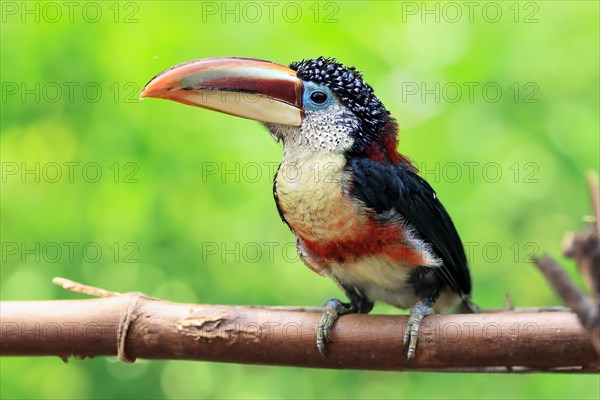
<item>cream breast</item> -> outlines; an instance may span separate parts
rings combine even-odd
[[[361,213],[358,206],[351,201],[347,195],[349,176],[344,170],[346,162],[342,155],[330,153],[329,155],[316,157],[304,157],[295,161],[284,161],[280,167],[276,179],[276,192],[280,208],[284,213],[286,220],[293,230],[305,240],[324,242],[342,239],[351,239],[358,236],[360,228],[366,221],[366,216]]]

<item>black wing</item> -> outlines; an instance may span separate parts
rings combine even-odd
[[[410,166],[405,164],[387,165],[368,159],[349,160],[349,167],[353,173],[354,181],[351,194],[361,200],[378,214],[393,210],[397,211],[418,233],[421,239],[430,244],[434,252],[443,262],[443,266],[433,269],[440,272],[444,279],[454,291],[462,295],[469,295],[472,287],[466,258],[461,240],[451,219],[430,185],[413,171]]]

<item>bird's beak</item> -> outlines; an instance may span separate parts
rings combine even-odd
[[[296,77],[296,72],[284,66],[263,60],[227,57],[202,59],[181,64],[168,69],[154,77],[143,89],[141,97],[163,98],[186,104],[214,110],[241,117],[267,122],[296,126],[300,126],[302,122],[302,81]]]

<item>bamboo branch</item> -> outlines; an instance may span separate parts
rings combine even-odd
[[[573,311],[515,310],[488,310],[481,314],[431,315],[423,321],[416,357],[407,366],[402,344],[402,334],[406,328],[407,316],[344,315],[336,323],[327,348],[328,356],[323,358],[316,348],[316,328],[322,309],[295,307],[256,307],[180,304],[152,298],[140,293],[119,293],[84,285],[62,278],[55,278],[55,283],[71,291],[101,298],[88,300],[0,302],[0,356],[58,356],[66,360],[70,357],[118,356],[124,362],[134,362],[136,358],[205,360],[209,361],[345,369],[466,371],[477,372],[600,372],[600,243],[600,199],[597,175],[590,174],[589,181],[595,225],[579,233],[568,236],[564,246],[565,255],[575,260],[595,299],[586,296],[576,287],[556,261],[547,256],[534,262]]]
[[[78,292],[104,295],[98,299],[84,300],[0,302],[1,341],[0,356],[59,356],[66,360],[70,357],[119,356],[123,361],[133,362],[136,358],[155,359],[178,359],[344,369],[476,371],[503,372],[552,371],[600,371],[600,364],[587,335],[574,314],[567,312],[507,312],[429,316],[424,321],[416,358],[408,366],[402,346],[402,333],[406,326],[407,316],[349,315],[341,317],[334,328],[327,358],[320,355],[315,344],[315,327],[321,315],[319,310],[299,308],[280,308],[182,304],[153,299],[138,293],[115,294],[71,282],[67,287]]]
[[[533,260],[534,263],[569,307],[571,307],[587,331],[597,354],[600,358],[600,225],[600,198],[598,178],[597,174],[590,172],[587,176],[592,208],[594,215],[590,220],[594,224],[577,233],[568,233],[563,241],[563,254],[576,261],[578,270],[590,292],[594,295],[594,298],[586,296],[572,281],[557,262],[552,258],[546,255],[540,259]]]
[[[564,271],[555,260],[546,255],[542,258],[534,261],[538,268],[569,307],[571,307],[583,325],[589,332],[590,337],[598,355],[600,355],[600,300],[587,297],[581,291],[570,279]]]
[[[593,223],[579,233],[568,232],[563,240],[562,249],[564,255],[576,261],[579,273],[582,277],[584,282],[590,291],[596,298],[600,298],[600,199],[598,175],[592,172],[588,173],[588,183],[593,214],[591,217],[585,219]]]

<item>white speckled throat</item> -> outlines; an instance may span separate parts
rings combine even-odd
[[[283,162],[295,162],[302,159],[325,155],[331,153],[342,154],[351,148],[355,142],[351,134],[359,129],[359,121],[352,112],[343,106],[337,104],[322,110],[314,111],[306,110],[302,125],[297,127],[275,124],[265,124],[270,131],[275,140],[282,140],[284,147]]]

